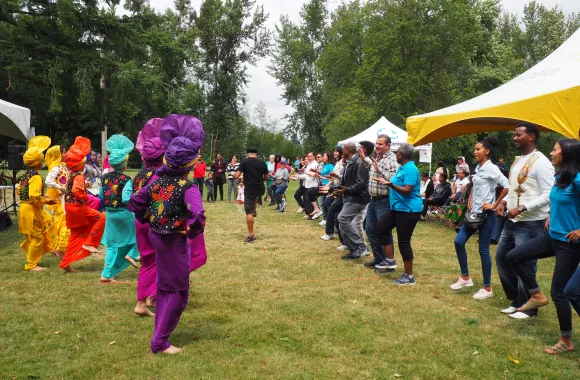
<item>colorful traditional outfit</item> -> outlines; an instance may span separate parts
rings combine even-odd
[[[65,269],[69,267],[71,263],[82,259],[90,255],[90,252],[82,248],[82,246],[90,246],[96,248],[99,246],[105,227],[105,215],[88,206],[88,196],[85,184],[84,170],[87,152],[90,152],[90,140],[79,136],[69,150],[65,155],[67,166],[70,172],[70,176],[65,191],[65,207],[67,228],[71,231],[65,255],[60,264],[61,268]]]
[[[52,216],[52,225],[49,231],[49,235],[52,242],[52,251],[65,252],[68,242],[70,232],[66,225],[65,206],[64,196],[69,176],[69,172],[65,164],[62,160],[60,146],[52,146],[47,152],[45,159],[49,172],[46,178],[47,195],[53,200],[57,201],[56,204],[47,206],[49,212]]]
[[[137,261],[139,257],[139,252],[137,248],[135,232],[134,214],[126,208],[133,192],[131,178],[122,172],[128,161],[128,155],[134,149],[134,144],[125,136],[118,134],[111,136],[107,141],[106,146],[109,153],[109,163],[115,171],[102,175],[102,184],[100,188],[100,197],[103,201],[107,216],[102,243],[107,246],[104,269],[101,275],[102,279],[112,279],[131,264],[126,258],[127,256]]]
[[[43,208],[48,199],[44,197],[44,185],[42,179],[37,170],[42,164],[44,157],[43,153],[50,145],[51,141],[49,137],[45,136],[36,136],[30,140],[27,150],[23,157],[24,164],[29,168],[19,182],[18,187],[18,193],[20,201],[20,211],[18,216],[19,232],[25,236],[25,239],[21,246],[26,253],[26,263],[24,269],[28,271],[37,267],[40,260],[45,253],[50,251],[50,240],[48,234],[49,225],[46,222],[50,219],[45,216],[45,212]]]
[[[163,156],[165,149],[159,137],[161,127],[163,123],[163,119],[155,118],[146,123],[143,129],[139,134],[136,145],[136,149],[140,151],[142,155],[142,160],[144,167],[135,177],[133,188],[134,194],[138,194],[140,190],[148,185],[156,177],[155,172],[162,164]],[[139,273],[137,289],[137,301],[144,301],[148,298],[155,299],[157,291],[156,285],[157,271],[155,263],[155,251],[149,239],[149,224],[147,219],[145,222],[135,219],[137,245],[141,256],[141,265]]]
[[[154,335],[150,346],[154,353],[166,351],[170,346],[169,337],[175,328],[188,301],[190,269],[205,263],[205,245],[203,238],[205,219],[200,192],[196,186],[186,178],[196,161],[205,136],[201,122],[196,118],[184,115],[169,115],[165,120],[160,134],[161,140],[166,149],[163,166],[157,172],[159,178],[155,178],[131,198],[130,209],[135,212],[136,217],[143,222],[148,219],[150,227],[149,238],[154,249],[157,269],[157,294]],[[192,254],[197,258],[192,266]]]

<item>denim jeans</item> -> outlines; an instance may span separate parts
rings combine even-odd
[[[233,190],[234,200],[235,201],[236,201],[238,196],[238,185],[240,181],[239,179],[229,178],[227,179],[228,189],[228,203],[231,199],[231,194]]]
[[[570,306],[570,301],[565,292],[566,286],[578,270],[578,266],[580,263],[580,244],[573,244],[553,239],[550,236],[546,231],[545,233],[510,251],[507,256],[509,261],[526,286],[530,294],[538,293],[540,289],[534,274],[530,269],[526,262],[530,260],[552,257],[556,257],[556,262],[552,278],[551,291],[551,296],[555,306],[560,326],[561,336],[568,337],[572,336],[572,314]],[[574,301],[573,305],[576,311],[580,312],[580,305],[576,301],[580,296],[573,293],[578,289],[576,284],[572,282],[569,291]]]
[[[491,286],[491,279],[492,263],[490,253],[491,234],[495,225],[495,220],[493,211],[487,211],[488,216],[485,222],[479,231],[479,252],[482,264],[483,280],[483,286]],[[461,275],[469,275],[468,263],[467,258],[466,244],[470,237],[477,231],[470,229],[464,224],[461,228],[454,242],[457,256],[461,270]]]
[[[285,192],[288,186],[287,184],[283,184],[277,186],[274,193],[274,198],[276,202],[278,205],[282,204],[283,199],[282,199]]]
[[[496,223],[494,227],[494,229],[492,233],[492,240],[495,240],[499,242],[506,220],[504,216],[497,216],[497,215],[493,217],[496,219]]]
[[[375,262],[379,263],[385,260],[386,256],[379,238],[375,231],[375,227],[379,219],[385,215],[390,208],[390,201],[388,197],[377,200],[371,200],[368,206],[366,217],[366,223],[365,228],[366,232],[374,258]],[[390,240],[393,241],[392,230],[387,232],[390,236]]]
[[[359,256],[366,251],[366,246],[364,242],[364,236],[361,237],[360,218],[357,218],[361,212],[365,209],[366,204],[353,202],[344,202],[342,209],[338,217],[339,227],[345,244],[353,256]]]
[[[201,178],[194,178],[194,183],[198,188],[200,192],[201,197],[203,198],[204,179],[203,177]]]
[[[513,249],[522,245],[528,241],[543,234],[545,221],[514,222],[508,219],[504,225],[496,252],[496,264],[500,280],[506,296],[511,302],[511,306],[519,308],[528,301],[530,296],[526,288],[514,269],[511,265],[507,258],[508,253]],[[531,260],[526,263],[535,277],[537,271],[536,260]],[[525,311],[530,315],[537,315],[537,310]]]
[[[321,210],[322,208],[323,214],[323,219],[326,220],[327,220],[327,218],[328,210],[335,200],[335,198],[331,196],[332,197],[325,197],[323,200]]]

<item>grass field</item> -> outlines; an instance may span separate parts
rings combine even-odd
[[[208,264],[191,275],[190,302],[172,338],[172,343],[184,349],[184,354],[172,357],[150,354],[149,347],[154,320],[133,315],[137,271],[130,268],[117,277],[122,283],[115,285],[98,284],[104,258],[93,256],[75,264],[80,273],[64,274],[58,268],[58,259],[46,255],[41,263],[50,269],[43,273],[24,273],[24,252],[18,247],[21,240],[16,227],[0,234],[0,378],[187,379],[252,379],[275,378],[304,379],[426,379],[523,378],[578,379],[580,375],[579,355],[574,353],[556,357],[543,354],[542,349],[556,342],[559,330],[553,306],[546,307],[537,319],[512,321],[498,311],[507,304],[497,277],[492,278],[496,297],[478,302],[471,297],[481,283],[479,259],[474,239],[469,244],[470,264],[476,285],[472,290],[453,292],[448,288],[460,274],[453,246],[454,232],[435,223],[419,224],[414,236],[417,287],[395,287],[390,281],[401,274],[401,268],[391,275],[380,276],[357,263],[341,261],[336,241],[324,242],[319,239],[323,232],[316,222],[303,220],[291,206],[285,215],[266,208],[258,210],[256,243],[242,244],[246,234],[243,209],[235,205],[221,202],[206,205]],[[545,260],[540,264],[541,285],[548,292],[553,261]]]

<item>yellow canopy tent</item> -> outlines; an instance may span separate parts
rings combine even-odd
[[[407,122],[408,141],[415,146],[447,138],[473,133],[504,130],[512,130],[520,121],[528,121],[565,136],[578,139],[580,132],[580,28],[563,44],[549,56],[532,68],[514,79],[489,92],[462,103],[423,115],[408,117]]]

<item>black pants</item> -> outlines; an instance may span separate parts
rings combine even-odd
[[[217,192],[219,188],[220,197],[220,201],[223,201],[223,188],[224,184],[222,183],[220,184],[215,184],[214,187],[213,200],[216,201],[217,199]]]
[[[312,202],[316,202],[317,199],[319,195],[319,191],[318,187],[315,187],[311,188],[307,188],[305,193],[304,196],[304,207],[306,214],[310,214],[314,211],[314,207],[312,206]]]
[[[447,202],[443,200],[431,200],[425,199],[423,203],[423,210],[421,214],[422,216],[426,216],[426,215],[428,211],[428,207],[429,205],[442,206]]]
[[[305,208],[303,197],[304,197],[306,191],[305,187],[301,185],[296,191],[294,194],[294,197],[300,207],[303,209]]]
[[[572,313],[569,300],[565,292],[566,286],[578,268],[580,261],[580,244],[572,244],[558,240],[552,239],[547,232],[510,251],[507,256],[509,262],[527,287],[531,294],[537,293],[540,289],[534,274],[526,262],[530,260],[546,258],[555,256],[556,262],[552,279],[551,290],[551,296],[555,306],[560,326],[561,335],[568,337],[572,335]],[[580,304],[574,302],[574,308],[580,316]]]
[[[327,235],[331,235],[335,233],[335,228],[339,236],[340,241],[343,242],[339,227],[338,226],[338,216],[342,210],[343,204],[343,197],[338,197],[331,205],[328,210],[327,215],[325,230]]]
[[[194,178],[194,183],[198,188],[200,192],[201,197],[203,198],[203,192],[204,182],[204,178],[202,177],[200,178]]]
[[[413,251],[411,245],[411,238],[420,216],[420,212],[404,212],[391,210],[389,209],[381,219],[379,219],[375,226],[375,233],[379,238],[380,243],[383,247],[393,244],[392,235],[392,230],[396,228],[398,244],[404,262],[414,260]]]

